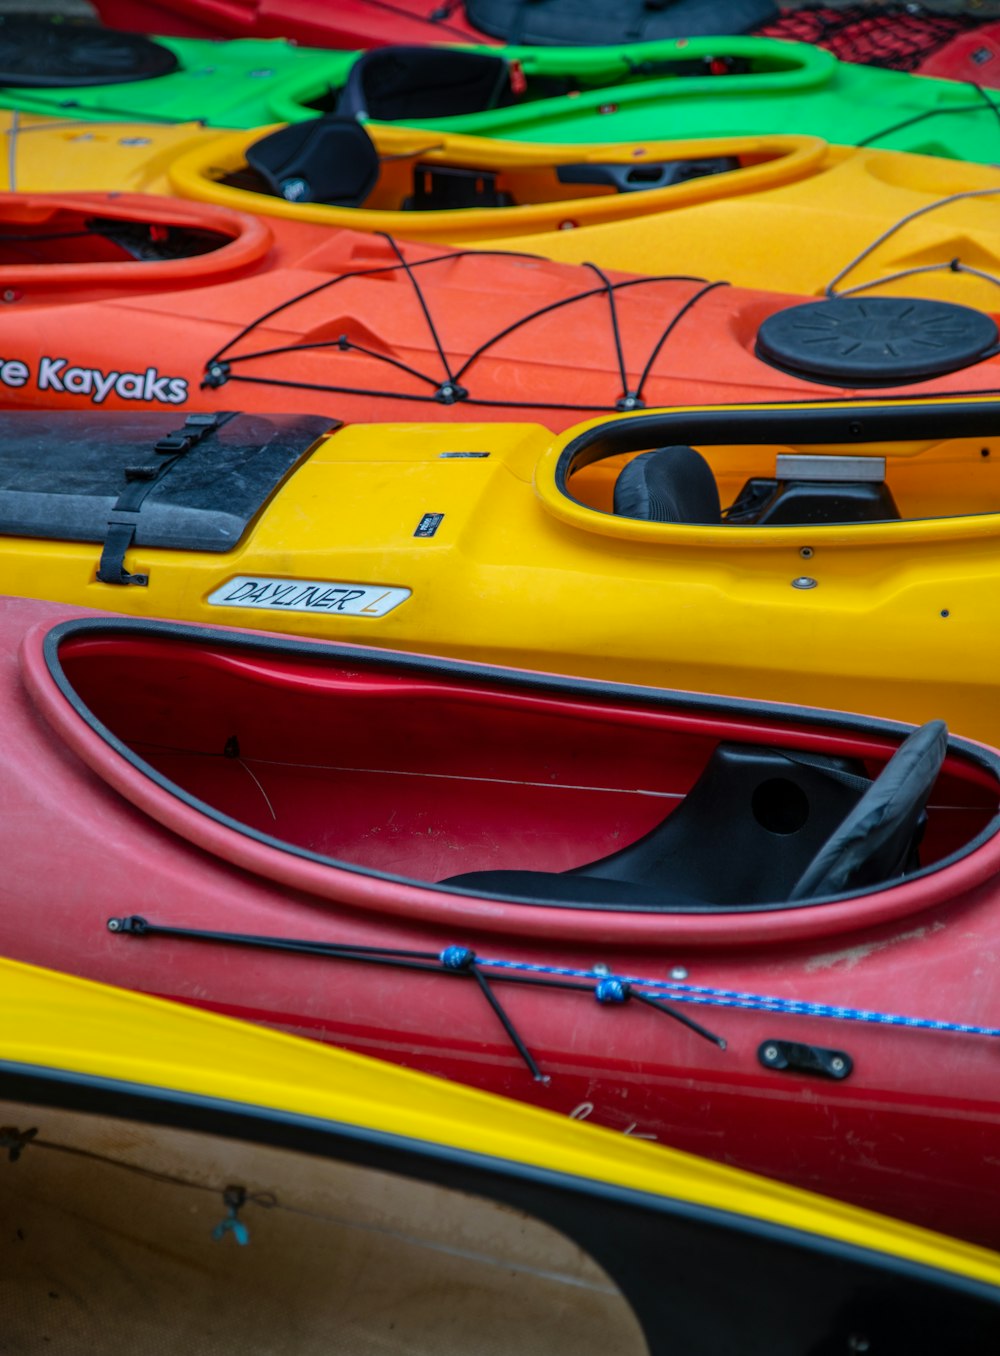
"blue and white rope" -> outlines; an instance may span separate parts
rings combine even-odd
[[[627,999],[629,988],[644,997],[682,1003],[823,1018],[898,1027],[994,1037],[1000,1037],[1000,1028],[873,1011],[866,1009],[797,1000],[726,989],[630,975],[596,975],[595,971],[478,956],[467,947],[447,947],[440,955],[441,964],[450,969],[466,969],[473,966],[571,979],[596,980],[595,997],[601,1002],[621,1003]]]

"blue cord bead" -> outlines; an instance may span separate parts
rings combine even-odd
[[[468,948],[460,946],[454,945],[445,948],[440,954],[439,958],[440,962],[446,969],[458,971],[469,969],[474,963],[476,959],[475,952]]]
[[[609,1004],[624,1004],[630,996],[630,985],[616,978],[609,977],[601,979],[595,987],[594,992],[596,1000],[600,1003]]]

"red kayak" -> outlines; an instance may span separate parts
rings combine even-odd
[[[1000,1245],[1000,987],[1000,756],[931,724],[918,730],[857,716],[556,677],[314,642],[101,615],[44,602],[0,602],[0,666],[3,889],[2,954],[282,1027],[681,1147],[995,1246]]]
[[[611,7],[602,0],[446,0],[268,0],[95,0],[95,6],[106,25],[149,33],[193,37],[284,37],[312,47],[364,48],[395,44],[465,42],[502,42],[526,45],[602,46],[620,43],[748,32],[777,16],[772,0],[672,0],[668,3],[651,3],[647,0],[620,0]]]
[[[939,55],[974,38],[986,22],[973,14],[933,12],[911,3],[888,4],[879,2],[844,6],[805,5],[785,10],[776,18],[757,29],[757,35],[814,44],[826,48],[843,61],[952,78],[977,79],[972,73],[961,76],[932,64]]]
[[[131,194],[12,194],[0,195],[0,294],[4,304],[0,365],[0,406],[43,409],[162,409],[319,413],[345,421],[532,420],[559,431],[590,415],[648,407],[826,398],[860,393],[979,393],[1000,386],[1000,347],[994,322],[965,306],[859,295],[816,302],[688,276],[639,277],[516,254],[420,244],[277,218],[261,219],[208,204]],[[868,387],[858,387],[857,334],[863,336]],[[831,328],[824,344],[815,342],[823,311]],[[923,314],[931,343],[913,326]]]
[[[959,33],[920,64],[920,74],[967,82],[973,85],[994,88],[1000,87],[1000,22],[984,24],[970,32]]]

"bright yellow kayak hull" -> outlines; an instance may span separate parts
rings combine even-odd
[[[701,1159],[406,1070],[212,1014],[5,960],[0,961],[0,1057],[6,1080],[19,1073],[56,1074],[62,1084],[110,1082],[123,1093],[159,1090],[164,1104],[192,1098],[209,1099],[223,1114],[228,1106],[258,1108],[258,1116],[276,1112],[357,1129],[366,1138],[385,1136],[639,1193],[759,1221],[992,1286],[1000,1286],[1000,1255]],[[22,1162],[26,1166],[39,1151],[27,1145]],[[125,1136],[115,1148],[125,1157],[129,1140]]]
[[[949,300],[989,310],[1000,309],[1000,287],[975,273],[955,273],[953,261],[1000,278],[1000,174],[992,167],[893,152],[831,146],[816,137],[787,136],[613,145],[532,145],[380,127],[371,129],[383,160],[382,179],[405,192],[415,162],[493,167],[531,194],[541,190],[544,200],[513,207],[414,212],[292,203],[218,181],[245,166],[246,149],[262,131],[220,132],[199,127],[67,123],[5,112],[6,154],[0,157],[0,186],[25,191],[107,190],[175,194],[250,211],[477,248],[515,250],[642,273],[703,276],[739,285],[816,295],[889,227],[951,194],[973,194],[913,219],[850,272],[844,286],[885,278],[902,270],[919,270],[879,291]],[[576,187],[557,184],[549,166],[555,163],[620,162],[633,166],[669,158],[737,154],[749,162],[739,170],[645,191],[582,197]]]
[[[0,537],[0,573],[6,592],[138,615],[249,627],[587,676],[846,709],[916,722],[942,717],[955,732],[1000,745],[1000,418],[1000,400],[754,407],[625,416],[554,435],[532,425],[348,426],[321,440],[260,511],[238,545],[223,553],[133,547],[125,557],[126,570],[149,576],[146,587],[102,583],[96,578],[101,549],[96,543]],[[776,454],[792,449],[883,455],[903,520],[849,525],[704,527],[623,519],[609,512],[610,486],[623,457],[586,467],[572,478],[572,498],[558,484],[563,453],[595,427],[635,432],[637,447],[686,442],[700,446],[715,471],[723,503],[732,502],[749,476],[774,474]],[[741,423],[774,415],[775,427],[742,445],[718,445],[720,436],[737,441]],[[692,435],[692,423],[709,419],[716,430],[712,446]],[[908,419],[909,442],[884,436]],[[284,587],[296,581],[318,585],[315,591]],[[972,430],[950,438],[933,428]],[[344,588],[323,596],[327,583]]]

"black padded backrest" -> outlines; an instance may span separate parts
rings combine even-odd
[[[391,46],[368,50],[353,65],[337,105],[337,116],[388,121],[456,116],[488,110],[511,101],[509,64],[500,57],[445,47]]]
[[[248,166],[260,176],[275,195],[294,202],[313,202],[344,206],[360,206],[375,186],[379,172],[379,161],[376,149],[364,128],[353,119],[328,115],[323,117],[286,126],[250,146],[246,154]]]
[[[808,866],[789,896],[791,901],[833,894],[884,882],[903,873],[910,866],[921,831],[927,800],[941,769],[947,748],[947,728],[943,721],[932,721],[909,735],[875,781]]]
[[[715,478],[705,458],[692,447],[672,446],[641,454],[628,463],[615,483],[613,507],[615,515],[658,522],[716,525],[721,524],[721,506]]]
[[[616,4],[604,0],[464,0],[468,22],[481,31],[509,43],[550,46],[612,45],[627,42],[683,38],[702,35],[729,35],[749,32],[778,17],[777,7],[769,0],[616,0]]]

